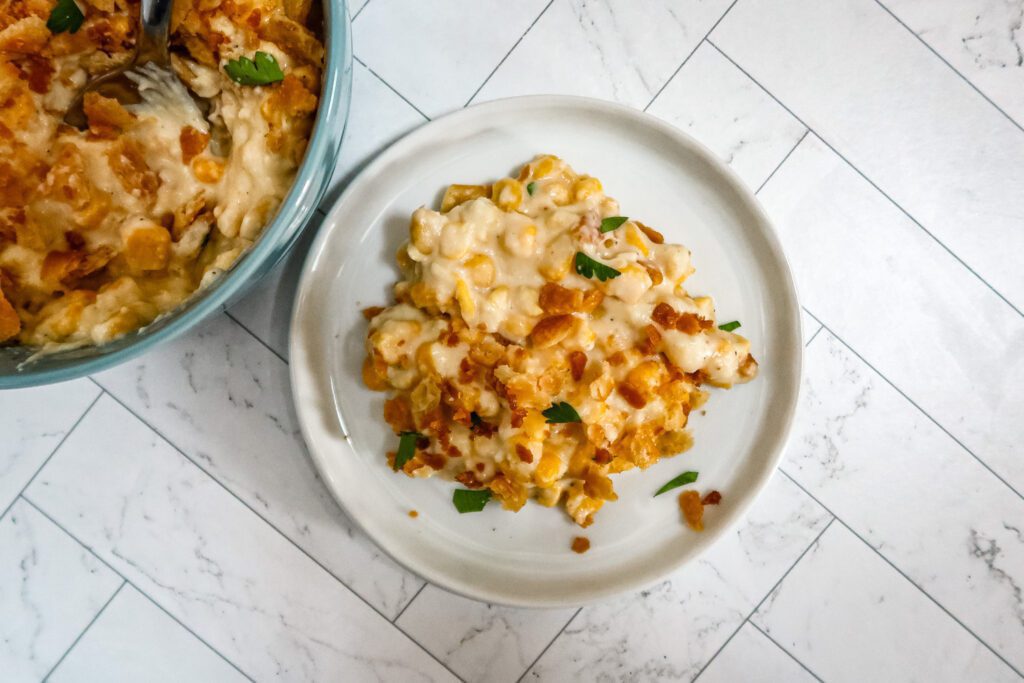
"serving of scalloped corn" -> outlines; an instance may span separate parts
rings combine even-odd
[[[524,165],[516,178],[503,178],[490,185],[451,185],[438,212],[424,207],[412,214],[409,240],[396,255],[405,278],[395,285],[395,305],[365,311],[369,321],[363,377],[370,389],[388,392],[383,416],[401,438],[398,450],[388,454],[390,466],[412,477],[440,476],[460,482],[481,507],[491,496],[513,512],[533,498],[545,506],[562,505],[577,524],[587,527],[605,502],[617,499],[611,476],[685,451],[692,443],[687,416],[709,398],[704,385],[726,388],[755,378],[758,369],[747,339],[717,325],[713,301],[705,296],[691,297],[683,285],[693,270],[687,248],[665,243],[658,231],[624,215],[596,178],[578,174],[563,161],[547,154]]]

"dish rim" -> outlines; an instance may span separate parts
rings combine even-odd
[[[754,193],[731,168],[722,161],[705,145],[677,127],[648,113],[614,102],[573,95],[523,95],[474,104],[430,121],[397,140],[368,163],[330,206],[304,260],[296,290],[289,330],[289,371],[293,402],[304,442],[324,484],[345,515],[391,559],[423,580],[461,596],[486,603],[512,607],[546,609],[588,605],[613,596],[650,587],[697,559],[736,525],[762,493],[778,467],[791,436],[799,401],[803,355],[799,298],[791,268],[773,224]],[[298,387],[310,381],[302,373],[314,376],[315,368],[304,367],[309,359],[299,346],[305,339],[300,328],[305,302],[318,259],[332,230],[334,215],[384,168],[432,136],[437,129],[454,126],[464,118],[476,118],[489,109],[576,107],[583,113],[593,112],[623,116],[639,125],[651,126],[691,151],[729,186],[758,220],[758,226],[766,242],[786,290],[782,299],[787,303],[797,343],[780,351],[792,373],[782,378],[789,395],[769,448],[758,450],[771,455],[760,459],[762,466],[751,476],[750,495],[723,513],[718,530],[700,533],[679,556],[637,576],[626,578],[610,586],[591,586],[582,599],[521,599],[510,593],[487,590],[440,572],[426,571],[398,549],[384,543],[369,529],[360,514],[346,505],[333,485],[326,454],[313,448],[311,431],[314,426],[301,408]]]

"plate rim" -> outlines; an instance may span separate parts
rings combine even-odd
[[[366,163],[327,210],[303,262],[295,293],[289,328],[289,374],[293,404],[306,447],[322,481],[345,515],[389,558],[424,581],[461,596],[486,603],[521,608],[550,608],[577,607],[627,592],[641,590],[655,584],[701,557],[713,544],[728,534],[742,519],[775,474],[791,437],[798,405],[803,372],[802,323],[797,285],[774,224],[753,192],[741,178],[703,143],[670,123],[644,111],[618,103],[589,97],[550,94],[513,96],[474,104],[433,119],[400,137]],[[359,512],[346,505],[328,472],[327,454],[317,449],[313,422],[304,412],[299,387],[315,386],[313,367],[305,367],[308,356],[301,347],[308,342],[301,328],[307,291],[314,281],[317,262],[325,244],[338,227],[334,217],[378,175],[380,170],[464,118],[475,119],[494,109],[506,114],[511,109],[525,110],[578,108],[581,113],[600,113],[628,119],[636,124],[653,128],[695,154],[716,176],[725,181],[758,220],[757,228],[769,248],[769,256],[778,269],[785,296],[779,298],[790,311],[797,344],[780,352],[789,371],[780,378],[789,397],[781,411],[769,455],[762,449],[762,467],[751,474],[750,495],[726,512],[717,531],[703,533],[679,555],[638,577],[626,576],[614,584],[594,586],[581,582],[584,587],[569,599],[545,599],[517,596],[514,592],[490,590],[423,567],[389,543],[383,541],[368,528]]]

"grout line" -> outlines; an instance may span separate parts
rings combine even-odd
[[[14,497],[9,505],[0,514],[0,519],[4,518],[15,503],[33,482],[57,452],[103,395],[102,387],[99,393],[72,425],[35,471],[32,476]]]
[[[808,340],[805,344],[805,348],[809,347],[809,346],[820,333],[824,330],[824,326],[819,322],[819,327],[814,333]]]
[[[694,54],[736,4],[739,0],[734,0],[729,6],[708,30],[705,34],[662,85],[643,109],[645,113],[653,104],[665,89],[673,80]]]
[[[810,133],[810,130],[805,125],[805,130],[804,132],[793,146],[759,186],[754,194],[757,195],[774,176],[782,166],[796,150],[804,140]]]
[[[287,366],[289,363],[288,359],[286,358],[267,343],[248,327],[234,316],[231,312],[225,309],[224,313],[228,318],[240,327]]]
[[[820,506],[833,516],[824,527],[814,538],[772,587],[768,590],[764,596],[753,608],[724,643],[720,646],[692,680],[696,681],[724,649],[728,644],[758,610],[776,591],[782,583],[807,554],[810,550],[816,546],[824,534],[837,519],[826,507]]]
[[[41,514],[65,534],[87,551],[98,561],[115,574],[164,613],[248,680],[253,681],[254,679],[243,671],[234,663],[154,599],[146,593],[87,545],[58,522],[48,513],[25,495],[19,497]]]
[[[952,250],[930,231],[830,143],[821,136],[777,97],[713,42],[708,38],[707,43],[712,46],[763,91],[810,131],[814,133],[817,139],[841,159],[854,171],[935,242],[1013,310],[1024,318],[1024,313]]]
[[[122,576],[122,582],[112,594],[64,652],[54,665],[50,669],[42,679],[45,683],[88,631],[118,594],[119,594],[126,584],[126,580]]]
[[[541,658],[561,635],[576,617],[581,612],[583,608],[579,607],[573,614],[566,623],[527,667],[521,675],[516,681],[516,683],[521,683]]]
[[[350,22],[354,22],[359,15],[365,10],[368,5],[373,0],[366,0],[366,1],[355,14],[351,16]]]
[[[755,623],[751,621],[750,625],[757,630],[770,641],[780,650],[807,672],[810,675],[817,680],[823,682],[823,679],[817,675],[806,665],[798,659],[777,641],[770,634]]]
[[[879,0],[875,2],[898,23],[908,31],[931,52],[951,70],[955,73],[971,88],[1004,116],[1006,117],[1009,122],[1019,129],[1024,133],[1024,127],[1019,123],[981,90],[969,79],[955,67],[934,48],[904,22],[891,10]]]
[[[389,89],[424,118],[425,120],[429,121],[432,119],[427,115],[395,88],[357,56],[353,55],[353,59],[365,68],[384,85]],[[378,153],[373,156],[377,156]]]
[[[88,378],[103,389],[105,394],[109,396],[122,407],[151,430],[173,449],[191,463],[231,496],[266,524],[296,549],[350,592],[386,621],[391,623],[390,619],[378,608],[352,588],[325,565],[269,520],[236,493],[229,488],[180,448],[157,428],[144,419],[116,396],[100,385],[93,377]],[[396,624],[392,624],[399,631],[458,679],[463,680],[441,660]]]
[[[488,82],[516,48],[553,3],[555,0],[550,0],[516,41],[513,45],[470,97],[463,106],[463,108],[468,106]]]
[[[997,479],[1024,501],[1024,495],[1020,492],[954,435],[910,397],[893,382],[866,359],[832,329],[805,307],[802,307],[805,312],[821,324],[825,330],[844,346],[898,393],[969,454]]]
[[[396,624],[399,619],[424,590],[427,586],[427,582],[424,582],[414,595],[402,608],[394,618],[390,620],[392,624]]]
[[[933,603],[971,635],[980,643],[1019,676],[1024,678],[1024,674],[1011,664],[998,652],[935,598],[928,593],[924,588],[911,578],[872,544],[841,519],[820,500],[784,469],[780,466],[778,470],[801,490],[827,511],[846,529],[874,552],[880,558],[908,582],[916,588]]]

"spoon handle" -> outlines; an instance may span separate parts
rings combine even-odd
[[[154,62],[162,66],[167,66],[169,62],[168,44],[170,23],[173,0],[142,0],[140,14],[140,32],[138,40],[136,63]]]

